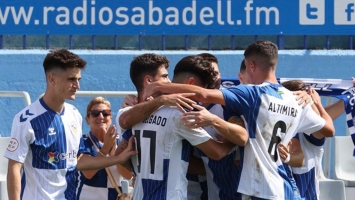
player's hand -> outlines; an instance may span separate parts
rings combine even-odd
[[[156,82],[151,83],[146,86],[144,91],[143,98],[145,100],[149,97],[155,97],[160,95],[160,92],[155,90],[155,89],[163,84],[164,83],[160,81],[156,81]]]
[[[352,79],[354,88],[355,86],[355,78],[353,76]]]
[[[279,155],[281,159],[282,162],[286,162],[285,161],[289,155],[289,147],[285,145],[281,142],[279,143],[277,148],[278,148]]]
[[[186,108],[190,110],[191,110],[195,109],[191,106],[197,103],[196,102],[186,97],[194,96],[196,94],[192,93],[180,93],[178,94],[163,95],[158,98],[160,98],[163,105],[170,106],[177,106],[183,113],[187,112],[183,109]]]
[[[199,110],[200,111],[193,111],[184,113],[181,119],[184,123],[184,125],[192,129],[195,128],[208,126],[212,124],[214,120],[217,116],[211,113],[205,108],[196,104],[193,105],[193,107]]]
[[[297,100],[299,105],[302,105],[303,108],[312,101],[312,99],[310,95],[306,93],[308,92],[305,91],[296,91],[292,93],[295,95],[296,95],[296,100]]]
[[[321,99],[318,93],[310,86],[308,86],[308,93],[311,97],[314,103],[318,105],[321,105]]]
[[[134,136],[131,136],[128,142],[127,148],[122,152],[118,155],[117,154],[118,164],[122,164],[126,162],[131,156],[136,154],[139,152],[135,150],[135,144],[134,140],[135,142]]]
[[[113,125],[111,126],[110,126],[108,130],[104,133],[104,143],[100,151],[105,155],[109,153],[114,145],[116,145],[116,138],[118,134],[116,131],[116,127]]]
[[[134,95],[127,95],[124,99],[124,100],[121,105],[121,108],[124,108],[129,106],[133,106],[137,104],[138,102],[138,98]]]

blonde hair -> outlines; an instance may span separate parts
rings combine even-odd
[[[92,99],[89,103],[87,107],[87,111],[86,109],[87,115],[85,116],[89,116],[91,109],[94,105],[100,104],[104,104],[110,109],[111,109],[111,105],[109,101],[104,98],[100,96],[98,97],[96,97]]]

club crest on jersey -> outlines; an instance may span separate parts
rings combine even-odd
[[[54,135],[57,133],[53,130],[55,130],[54,127],[50,127],[49,129],[48,127],[48,135]]]
[[[79,131],[77,131],[77,126],[75,122],[73,121],[72,120],[70,127],[72,132],[75,134]]]
[[[16,140],[18,139],[12,138],[11,138],[7,147],[7,151],[12,152],[16,151],[18,149],[19,145],[18,141]]]

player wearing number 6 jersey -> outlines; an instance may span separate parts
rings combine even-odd
[[[193,97],[198,101],[220,104],[226,106],[226,111],[232,113],[231,116],[242,116],[249,135],[249,140],[245,147],[240,148],[241,158],[240,162],[241,174],[238,190],[242,194],[242,198],[283,199],[300,199],[299,193],[293,182],[292,177],[288,176],[283,166],[277,151],[277,144],[282,140],[286,145],[297,132],[303,132],[309,135],[313,132],[320,130],[324,133],[334,134],[334,128],[332,120],[322,112],[318,116],[308,104],[304,109],[300,106],[293,93],[281,86],[277,81],[275,72],[278,58],[277,46],[269,41],[256,41],[247,47],[244,53],[246,69],[245,76],[252,84],[260,84],[258,85],[242,85],[222,90],[209,90],[192,86],[183,86],[176,84],[153,83],[147,87],[145,95],[151,95],[159,91],[164,93],[191,92],[197,94]],[[224,133],[223,136],[231,142],[237,137],[232,133]],[[192,123],[186,123],[190,126],[200,126],[199,121]],[[186,118],[191,120],[195,119],[193,114],[185,113],[185,115],[192,118]],[[213,128],[220,129],[224,129],[219,124],[215,124]]]
[[[206,155],[213,159],[218,160],[222,158],[230,152],[234,145],[227,145],[223,143],[216,142],[204,129],[200,128],[190,129],[184,125],[181,119],[183,113],[175,107],[163,106],[149,116],[142,122],[137,124],[132,127],[131,132],[135,136],[137,149],[139,153],[131,158],[137,178],[135,183],[133,199],[179,199],[187,199],[187,181],[186,176],[190,153],[191,144],[202,150]],[[173,82],[191,84],[205,87],[214,80],[215,73],[209,62],[198,56],[188,56],[179,61],[175,68]],[[247,135],[246,130],[240,126],[236,125],[235,131]],[[129,137],[129,132],[123,134],[124,138]]]

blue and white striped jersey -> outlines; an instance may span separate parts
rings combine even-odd
[[[131,132],[135,135],[138,154],[131,158],[135,172],[137,176],[134,187],[133,198],[138,199],[182,200],[187,198],[187,183],[186,174],[191,150],[189,143],[195,146],[205,142],[212,138],[202,128],[190,129],[182,124],[181,118],[182,114],[177,108],[163,106],[142,122],[133,126]],[[128,139],[125,135],[129,134],[127,130],[123,135],[123,138]]]
[[[208,195],[209,199],[218,200],[218,199],[225,200],[233,200],[241,198],[237,191],[238,187],[239,177],[237,170],[235,166],[234,161],[236,158],[237,150],[237,146],[231,150],[229,154],[220,160],[217,161],[209,158],[201,151],[199,150],[202,160],[203,160],[206,171],[208,190]],[[212,104],[206,108],[212,113],[218,116],[223,119],[229,119],[225,115],[224,110],[222,106],[217,104]],[[216,138],[216,134],[221,134],[214,128],[209,126],[203,128],[212,136],[210,137]]]
[[[292,167],[293,175],[300,192],[301,197],[307,200],[315,200],[319,199],[320,192],[319,189],[319,183],[318,178],[322,172],[321,167],[324,150],[323,146],[325,142],[325,136],[323,139],[319,139],[315,138],[312,134],[308,135],[301,133],[303,134],[297,134],[296,138],[298,138],[300,142],[302,149],[304,153],[305,159],[304,165],[301,167]]]
[[[103,200],[116,200],[118,193],[112,184],[108,177],[107,173],[105,169],[99,169],[96,173],[90,180],[86,178],[81,171],[77,172],[78,174],[78,180],[77,195],[78,199],[87,200],[91,200],[89,199],[96,200],[98,199]],[[87,154],[95,157],[98,153],[94,145],[88,136],[90,134],[91,137],[99,149],[101,149],[102,145],[96,137],[90,132],[90,133],[82,136],[80,144],[79,156],[81,154]],[[114,166],[109,167],[111,173],[118,186],[121,186],[121,182],[123,178],[117,170],[116,165],[112,165]],[[119,139],[117,139],[117,144],[119,144]]]
[[[224,96],[227,112],[232,112],[231,116],[241,116],[244,122],[249,135],[249,139],[245,147],[240,147],[241,159],[240,165],[241,169],[241,173],[238,191],[244,196],[251,196],[268,199],[296,199],[300,198],[299,193],[291,177],[290,177],[282,163],[277,151],[277,144],[281,141],[286,145],[297,132],[304,132],[308,135],[324,127],[325,121],[313,111],[309,104],[304,109],[299,105],[293,93],[278,84],[274,84],[266,82],[260,85],[241,85],[222,90]]]
[[[208,191],[206,175],[201,175],[191,174],[187,173],[186,177],[188,181],[187,192],[187,200],[207,200],[208,198]],[[199,153],[200,150],[197,148],[192,146],[191,149],[192,156],[196,157],[197,159],[201,159],[201,157]]]
[[[79,148],[80,138],[82,134],[82,117],[76,108],[69,104],[65,103],[62,113],[58,114],[52,110],[44,103],[43,99],[39,99],[24,109],[15,116],[12,124],[11,139],[4,156],[10,159],[23,163],[23,173],[21,189],[22,199],[76,199],[75,193],[76,191],[76,174],[77,156]]]

